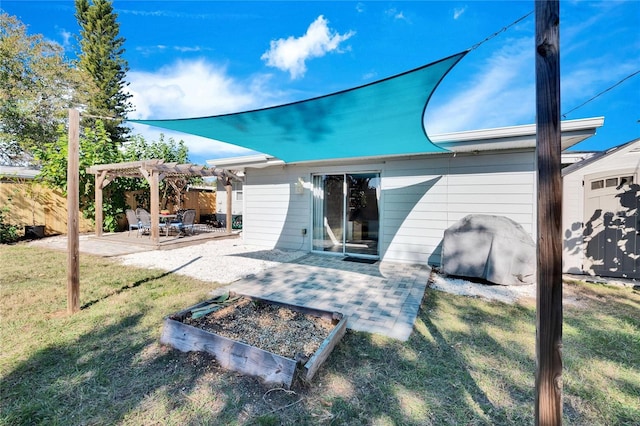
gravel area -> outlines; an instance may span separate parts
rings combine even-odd
[[[283,263],[292,261],[307,254],[307,252],[299,251],[268,250],[263,247],[247,245],[238,239],[222,239],[198,245],[170,250],[158,250],[135,253],[116,257],[122,264],[145,268],[156,268],[196,278],[205,281],[226,284],[233,282],[249,275],[255,274]]]
[[[126,265],[147,268],[155,268],[188,276],[205,281],[223,284],[229,284],[250,275],[256,274],[285,262],[290,262],[309,253],[302,251],[269,250],[262,247],[244,244],[241,239],[220,239],[193,246],[169,250],[145,251],[111,257]],[[433,271],[429,283],[430,288],[455,294],[501,301],[507,303],[513,303],[525,299],[536,299],[536,285],[512,286],[489,285],[451,278]],[[33,241],[28,244],[55,249],[66,249],[66,236],[55,236]],[[93,243],[88,235],[79,237],[81,245]],[[634,281],[631,285],[638,284]]]
[[[536,284],[517,286],[512,286],[492,285],[472,282],[462,279],[456,279],[447,277],[432,271],[429,286],[433,289],[455,294],[474,297],[480,297],[491,300],[495,300],[507,303],[513,303],[525,299],[535,299],[536,295]]]

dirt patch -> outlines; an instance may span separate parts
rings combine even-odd
[[[288,308],[263,302],[253,301],[246,298],[240,298],[227,306],[199,318],[186,317],[182,322],[233,340],[241,342],[290,359],[306,359],[312,356],[335,327],[331,320],[316,317],[312,315],[301,313]]]

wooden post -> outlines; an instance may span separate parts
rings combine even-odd
[[[562,421],[562,272],[562,209],[560,98],[559,12],[559,1],[541,0],[535,2],[536,30],[536,106],[538,193],[537,279],[536,352],[537,358],[535,416],[536,425],[560,425]]]
[[[102,237],[103,225],[103,191],[101,186],[101,182],[100,175],[96,174],[94,177],[95,189],[94,188],[95,200],[95,237]]]
[[[67,271],[67,310],[70,315],[80,310],[79,299],[79,185],[79,110],[69,109],[68,147],[67,184],[67,208],[68,212],[67,223],[68,256]]]
[[[151,221],[150,238],[154,244],[159,245],[159,215],[160,211],[159,204],[160,199],[159,194],[159,185],[160,177],[158,171],[153,168],[147,169],[147,165],[143,162],[140,168],[140,172],[145,178],[149,184],[150,190],[150,209]]]
[[[106,171],[102,171],[101,173],[97,173],[94,178],[95,186],[95,233],[96,237],[102,237],[104,216],[103,209],[103,191],[105,184]]]
[[[157,170],[152,170],[150,174],[150,204],[151,226],[151,239],[156,245],[159,244],[159,217],[160,209],[159,202],[160,204],[159,189],[159,175]]]
[[[231,178],[227,176],[225,179],[226,199],[227,203],[226,210],[226,230],[228,234],[232,233],[232,187]]]

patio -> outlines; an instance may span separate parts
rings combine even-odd
[[[301,306],[339,312],[348,316],[348,328],[382,335],[404,341],[410,336],[431,272],[429,266],[377,261],[372,264],[348,261],[340,256],[264,250],[244,246],[238,234],[229,235],[223,232],[204,232],[184,238],[161,237],[161,253],[150,253],[156,250],[148,236],[137,237],[135,232],[121,232],[98,237],[85,234],[80,237],[80,253],[107,257],[123,256],[150,259],[147,263],[133,262],[134,266],[159,268],[211,282],[230,283],[214,290],[212,296],[231,291]],[[66,236],[57,236],[32,241],[28,244],[64,251],[67,246]]]
[[[169,250],[202,244],[209,241],[230,238],[238,238],[239,232],[228,234],[224,228],[210,228],[206,230],[201,230],[193,235],[185,236],[169,235],[168,237],[163,234],[157,244],[147,235],[138,236],[137,231],[128,232],[104,233],[98,237],[93,234],[84,234],[79,237],[79,251],[84,254],[88,254],[105,257],[111,257],[156,250]],[[52,249],[67,251],[67,238],[65,234],[32,241],[29,244]]]
[[[403,341],[407,340],[411,334],[429,278],[431,270],[427,265],[415,265],[387,262],[378,262],[370,264],[349,261],[342,257],[313,254],[309,254],[290,262],[284,263],[254,275],[248,276],[222,289],[216,289],[215,295],[230,290],[235,292],[300,306],[344,313],[348,318],[347,328],[354,330],[379,334]]]

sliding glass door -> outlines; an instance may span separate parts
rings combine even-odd
[[[313,203],[313,250],[338,253],[368,257],[378,257],[379,211],[380,180],[379,173],[355,173],[346,174],[317,175],[313,177],[314,196]]]

